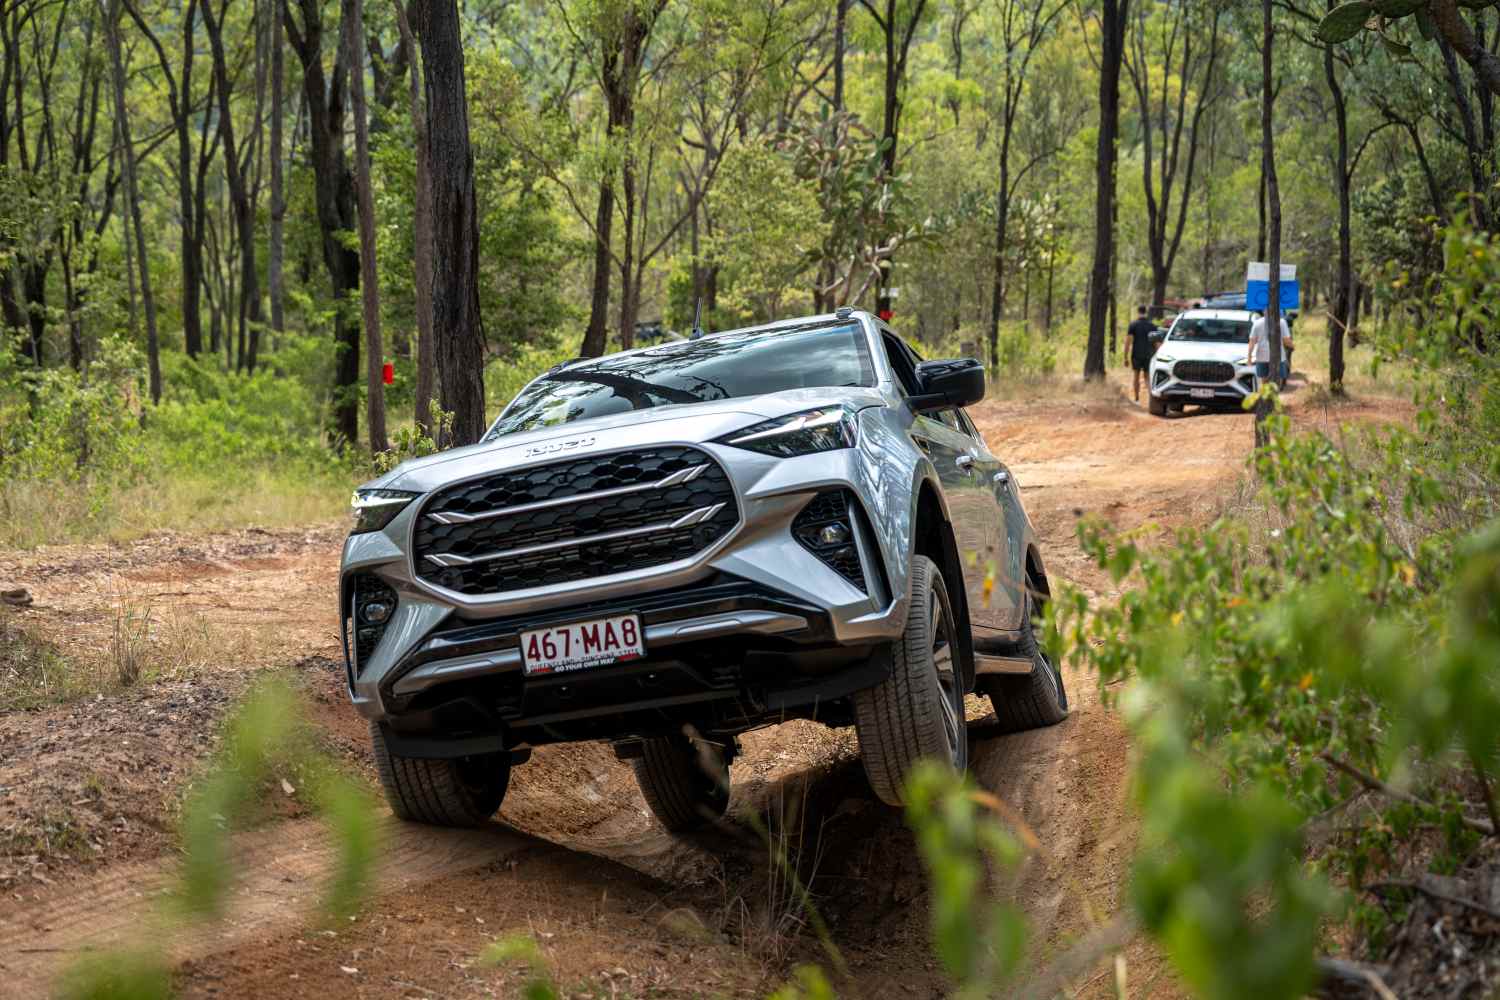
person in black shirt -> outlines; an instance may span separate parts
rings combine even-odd
[[[1132,369],[1133,394],[1135,401],[1139,403],[1140,385],[1149,368],[1150,361],[1154,351],[1150,336],[1155,330],[1155,325],[1147,317],[1147,307],[1143,305],[1138,307],[1138,317],[1128,325],[1125,347]]]

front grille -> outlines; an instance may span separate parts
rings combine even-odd
[[[725,536],[739,521],[731,483],[723,469],[706,453],[684,446],[590,456],[487,476],[439,491],[423,508],[415,532],[414,557],[416,575],[431,583],[469,596],[497,594],[534,587],[575,582],[662,565],[698,554]]]
[[[858,503],[848,490],[825,490],[817,494],[793,521],[792,530],[794,537],[821,561],[862,591],[866,590],[865,579],[854,540],[854,524],[851,504]],[[841,528],[842,537],[836,540],[822,538],[821,533],[825,527]]]
[[[1234,377],[1235,369],[1233,365],[1226,362],[1189,360],[1177,362],[1174,367],[1174,374],[1177,379],[1187,382],[1204,383],[1222,383],[1231,381]]]

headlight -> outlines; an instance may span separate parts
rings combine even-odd
[[[354,491],[350,504],[354,514],[354,523],[350,534],[366,533],[379,530],[384,527],[419,494],[411,492],[385,489],[362,489]]]
[[[1165,354],[1158,353],[1155,357],[1155,360],[1164,363],[1171,363],[1175,361],[1175,357]]]
[[[757,424],[719,439],[721,443],[778,457],[791,457],[852,447],[857,439],[853,413],[840,405],[807,411]]]

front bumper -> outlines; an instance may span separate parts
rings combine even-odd
[[[884,644],[840,645],[825,610],[746,581],[719,574],[704,583],[630,599],[477,623],[452,622],[428,635],[382,680],[380,694],[387,734],[407,756],[452,756],[583,739],[625,740],[679,731],[688,721],[704,732],[733,734],[777,718],[817,714],[822,706],[881,680],[889,667]],[[623,613],[640,614],[647,650],[646,659],[553,675],[525,677],[519,643],[521,632],[592,617],[608,617]]]
[[[1172,402],[1207,404],[1222,403],[1238,403],[1255,392],[1256,380],[1253,367],[1241,364],[1233,364],[1234,373],[1231,379],[1212,381],[1187,380],[1178,377],[1175,370],[1177,362],[1152,361],[1149,390],[1153,396]]]
[[[645,688],[656,683],[677,706],[742,701],[732,712],[719,703],[706,713],[730,726],[790,706],[781,692],[823,683],[823,668],[856,666],[904,628],[909,511],[893,502],[895,482],[858,448],[777,460],[701,442],[691,444],[716,458],[729,475],[742,515],[728,536],[693,557],[653,568],[542,589],[475,598],[438,590],[416,576],[408,554],[419,500],[381,531],[351,536],[345,543],[341,593],[350,697],[363,716],[400,730],[455,736],[498,724],[525,742],[600,737],[605,724],[581,724],[593,715],[616,714],[616,728],[625,729],[632,707],[656,700]],[[647,660],[570,673],[555,679],[523,677],[518,637],[524,630],[618,614],[639,613],[645,630]],[[855,540],[867,580],[862,589],[793,538],[792,523],[815,498],[832,490],[847,490],[858,506]],[[392,590],[397,607],[375,642],[363,641],[352,607],[356,579],[373,576]],[[455,695],[484,702],[479,712],[434,707],[455,701]]]

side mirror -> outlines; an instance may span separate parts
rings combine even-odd
[[[910,403],[917,412],[967,406],[982,400],[985,394],[985,373],[982,363],[974,359],[954,359],[923,362],[916,367],[916,375],[920,388],[920,394],[911,398]]]

